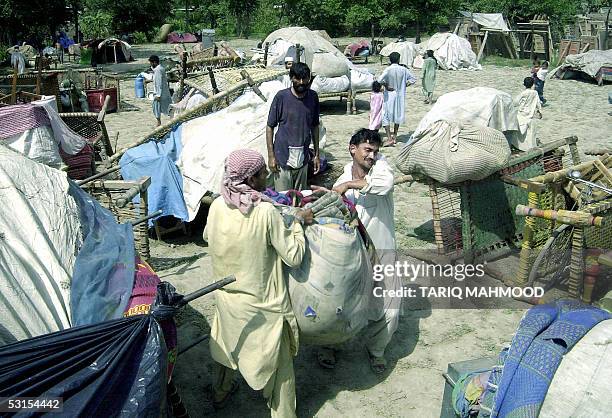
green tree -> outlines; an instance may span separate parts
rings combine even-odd
[[[113,26],[110,31],[119,34],[125,32],[132,32],[139,31],[146,32],[157,26],[163,24],[170,14],[172,7],[173,0],[82,0],[84,11],[91,13],[95,13],[99,11],[103,11],[109,14],[113,17]]]
[[[55,33],[57,28],[69,20],[65,0],[32,0],[28,1],[18,0],[0,0],[0,24],[2,41],[9,44],[14,44],[18,42],[26,42],[39,43],[44,41],[44,39]]]

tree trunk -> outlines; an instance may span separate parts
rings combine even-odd
[[[79,32],[79,23],[78,14],[79,10],[78,1],[73,1],[72,8],[73,8],[73,12],[75,29],[75,42],[79,44],[82,40],[80,39]]]
[[[415,44],[417,44],[421,43],[421,39],[420,24],[419,18],[417,18],[416,21],[416,31]]]

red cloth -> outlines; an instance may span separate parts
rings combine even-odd
[[[86,144],[81,151],[74,155],[70,155],[63,151],[61,145],[59,148],[60,155],[65,164],[69,167],[67,173],[69,178],[76,180],[84,179],[93,175],[94,157],[94,149],[90,144]]]
[[[138,256],[136,256],[135,264],[136,268],[134,284],[130,298],[124,315],[125,317],[149,313],[151,304],[155,301],[157,285],[161,282],[157,274],[153,271],[151,267]],[[168,354],[168,379],[170,380],[177,356],[177,334],[176,325],[173,319],[160,321],[160,325],[163,332]]]

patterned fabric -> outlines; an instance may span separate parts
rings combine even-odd
[[[434,123],[400,151],[396,161],[397,167],[403,174],[422,174],[432,178],[444,184],[451,184],[469,180],[480,180],[487,177],[502,168],[508,162],[511,152],[507,139],[500,131],[487,127],[481,127],[458,121],[441,121]]]
[[[16,105],[0,107],[0,139],[4,139],[19,134],[28,130],[43,126],[49,126],[51,122],[44,108],[30,104]]]
[[[236,207],[245,215],[249,213],[252,208],[262,201],[272,201],[261,193],[253,189],[244,182],[247,178],[256,174],[266,165],[263,157],[259,152],[248,149],[240,149],[230,153],[225,162],[225,171],[221,186],[221,194],[227,204],[231,207]]]
[[[161,282],[157,274],[153,271],[151,267],[138,256],[136,256],[135,263],[136,269],[133,289],[126,309],[124,313],[124,317],[149,314],[151,305],[155,300],[157,289],[157,285]],[[159,321],[159,323],[164,335],[164,339],[168,353],[168,368],[167,375],[170,380],[177,356],[177,334],[176,325],[173,319]]]
[[[562,300],[552,304],[535,306],[528,311],[522,320],[509,348],[500,354],[500,363],[504,368],[492,370],[484,397],[479,417],[537,418],[551,381],[563,357],[590,329],[603,320],[610,319],[612,316],[604,310],[573,300]]]
[[[68,167],[67,173],[69,178],[76,180],[84,179],[93,175],[94,171],[94,149],[90,144],[86,144],[81,151],[74,155],[71,155],[63,151],[62,147],[58,147],[60,155],[63,161]]]

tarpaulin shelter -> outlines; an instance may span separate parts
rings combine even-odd
[[[477,55],[477,62],[483,55],[500,54],[512,58],[518,58],[511,31],[505,17],[500,13],[476,13],[460,11],[460,17],[456,19],[455,29],[453,33],[468,39],[472,47],[472,49]]]
[[[87,42],[86,46],[92,50],[90,65],[95,66],[98,64],[119,63],[133,61],[133,58],[131,52],[131,47],[128,43],[115,38],[109,38],[105,39],[98,39]]]

